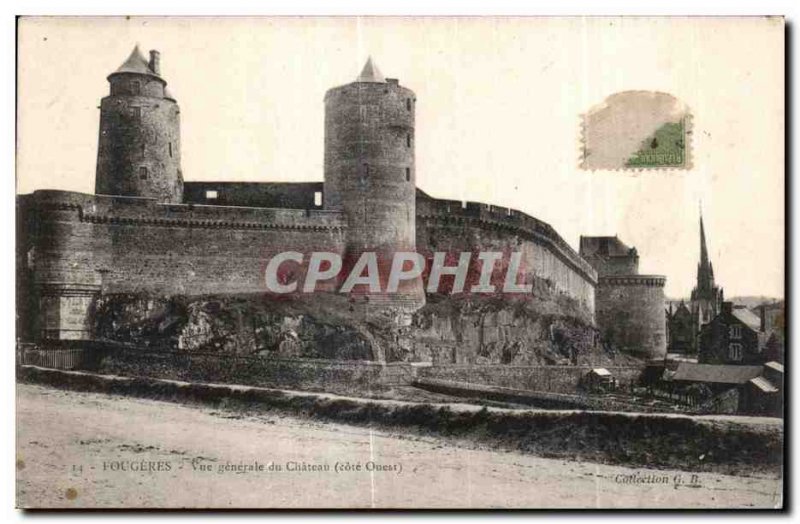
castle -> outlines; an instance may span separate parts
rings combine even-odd
[[[570,297],[594,318],[596,303],[599,328],[623,347],[651,357],[665,352],[663,277],[640,276],[636,252],[609,238],[581,237],[581,256],[573,250],[549,224],[518,211],[488,204],[436,199],[417,188],[415,158],[415,94],[396,79],[384,77],[370,59],[354,82],[330,89],[325,96],[324,181],[304,183],[236,182],[185,182],[181,167],[180,109],[161,73],[160,54],[152,50],[146,59],[137,47],[119,68],[108,76],[110,94],[101,101],[95,195],[46,189],[18,197],[18,274],[20,337],[33,340],[84,340],[93,338],[91,319],[98,297],[115,294],[196,295],[264,292],[264,265],[276,253],[288,251],[326,251],[339,253],[347,265],[366,251],[378,252],[383,260],[399,251],[464,253],[482,251],[522,252],[521,278],[527,282],[540,281],[556,293]],[[371,308],[414,312],[426,303],[426,292],[420,279],[410,279],[395,293],[372,294],[354,290],[352,300],[368,302]]]

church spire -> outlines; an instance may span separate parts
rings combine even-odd
[[[700,216],[700,263],[702,267],[708,267],[709,263],[707,248],[702,215],[702,210]]]
[[[697,270],[697,285],[696,289],[703,295],[710,293],[715,287],[714,281],[713,268],[709,259],[703,220],[701,208],[699,221],[700,229],[700,259]]]

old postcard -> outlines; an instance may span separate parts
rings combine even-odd
[[[16,286],[16,500],[19,508],[632,508],[781,509],[784,505],[785,210],[784,205],[784,20],[780,17],[253,17],[22,17],[18,19]]]

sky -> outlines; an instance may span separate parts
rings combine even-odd
[[[323,176],[323,99],[326,89],[353,81],[370,55],[384,74],[416,92],[416,170],[418,187],[435,197],[483,202],[517,209],[550,223],[576,251],[580,235],[616,235],[640,254],[640,273],[667,275],[666,296],[687,297],[694,285],[699,254],[699,215],[701,207],[715,276],[727,295],[784,296],[784,21],[774,18],[495,18],[485,17],[85,18],[21,18],[18,37],[17,193],[48,188],[93,193],[100,99],[108,94],[107,76],[127,58],[135,44],[160,51],[162,73],[181,108],[182,169],[186,181],[321,181]],[[692,116],[692,169],[664,171],[584,171],[580,167],[582,114],[614,93],[629,90],[652,90],[672,94],[687,106]]]

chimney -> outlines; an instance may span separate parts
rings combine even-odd
[[[727,301],[722,303],[722,312],[727,315],[731,315],[732,313],[733,306],[732,302]]]
[[[152,50],[149,52],[150,56],[150,60],[148,66],[151,71],[156,75],[160,75],[160,52],[156,50]]]
[[[761,333],[766,332],[766,313],[765,311],[766,307],[766,306],[763,304],[759,306],[760,328]]]

